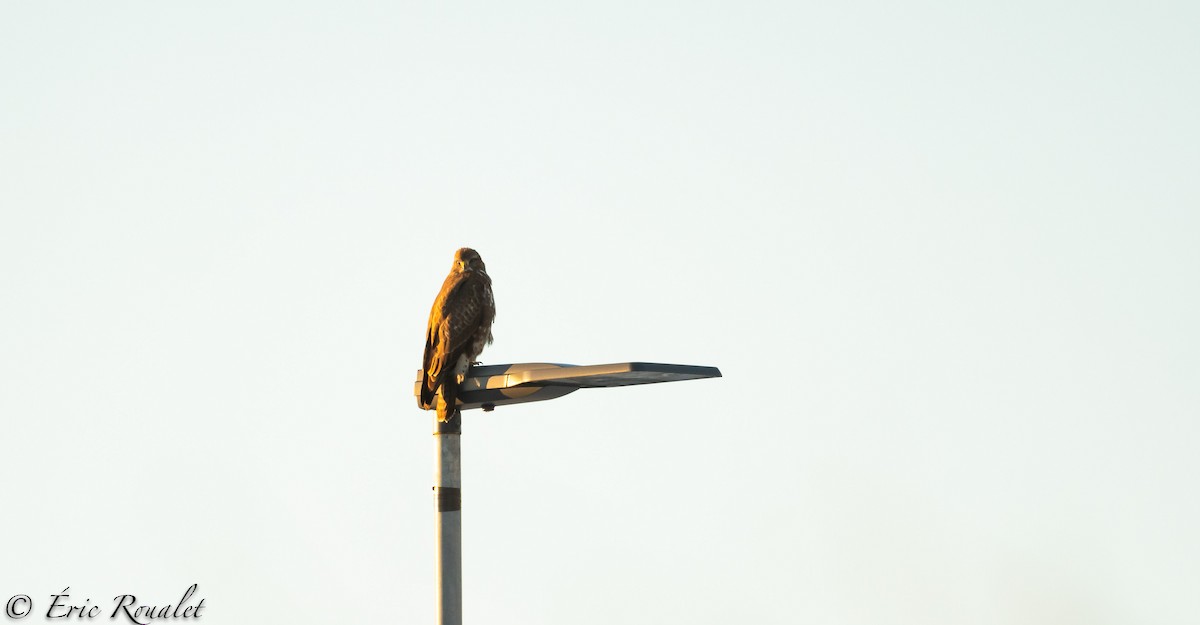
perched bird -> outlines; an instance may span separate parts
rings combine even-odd
[[[424,379],[418,402],[421,408],[428,410],[436,408],[439,421],[447,421],[455,412],[458,390],[467,370],[475,361],[485,346],[493,341],[491,329],[495,314],[495,309],[491,281],[481,257],[475,250],[463,247],[456,251],[453,265],[431,309],[427,329],[427,337],[423,360]]]

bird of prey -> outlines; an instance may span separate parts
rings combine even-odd
[[[431,309],[427,329],[427,337],[423,360],[424,378],[418,402],[421,408],[428,410],[436,408],[439,421],[448,421],[455,411],[458,390],[469,366],[473,364],[485,346],[493,341],[491,329],[495,314],[495,309],[491,281],[481,257],[475,250],[465,247],[456,251],[452,267]]]

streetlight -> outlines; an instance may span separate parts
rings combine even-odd
[[[522,363],[471,367],[460,386],[457,407],[445,423],[434,418],[435,454],[434,483],[437,529],[437,621],[439,625],[462,625],[461,554],[461,467],[460,456],[461,410],[480,409],[490,413],[496,406],[554,399],[583,388],[604,388],[717,377],[722,377],[717,367],[636,362],[581,366],[546,363]],[[419,397],[424,378],[424,371],[418,371],[413,393]]]

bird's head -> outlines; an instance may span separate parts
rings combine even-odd
[[[456,251],[453,268],[454,271],[464,272],[469,271],[480,271],[486,273],[486,267],[479,254],[473,249],[464,247]]]

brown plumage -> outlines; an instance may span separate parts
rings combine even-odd
[[[423,360],[424,380],[418,402],[422,409],[436,409],[440,421],[447,421],[455,410],[459,385],[469,367],[492,340],[491,328],[495,314],[495,309],[490,278],[487,274],[485,264],[475,250],[461,247],[455,254],[454,263],[431,309],[427,329],[427,338]]]

